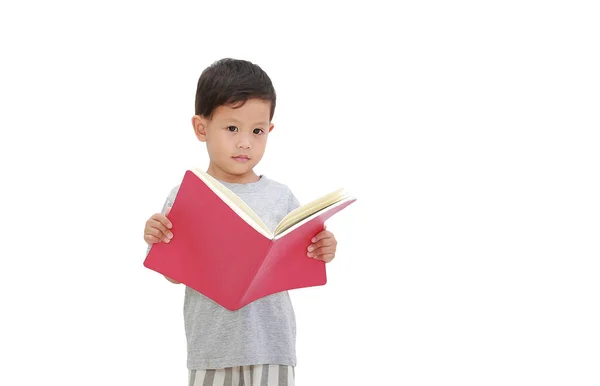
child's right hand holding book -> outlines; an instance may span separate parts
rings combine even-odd
[[[170,211],[171,207],[170,206],[166,208],[165,214],[159,213],[152,215],[145,225],[144,235],[144,239],[150,247],[154,243],[164,242],[168,244],[173,237],[173,233],[170,230],[172,224],[168,218],[166,217]],[[175,284],[180,284],[180,282],[178,281],[163,275],[167,280]]]
[[[169,243],[172,238],[173,238],[173,234],[170,230],[172,224],[167,217],[167,216],[170,211],[171,207],[168,207],[164,215],[161,213],[157,213],[151,216],[147,221],[145,225],[144,236],[144,240],[150,245],[161,242]]]

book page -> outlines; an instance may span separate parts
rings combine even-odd
[[[281,232],[275,236],[275,240],[282,238],[296,229],[301,227],[304,224],[310,221],[314,218],[320,216],[324,212],[331,210],[335,210],[335,208],[344,204],[349,201],[355,200],[355,198],[350,196],[346,196],[346,197],[328,206],[323,208],[307,217],[289,227]]]
[[[347,194],[343,188],[337,190],[314,200],[297,208],[284,217],[275,229],[274,234],[277,235],[283,232],[294,225],[309,217],[325,208],[338,202],[347,197]]]
[[[270,239],[274,236],[260,218],[242,199],[213,177],[207,173],[198,168],[189,169],[202,180],[233,210],[250,225],[266,237]]]

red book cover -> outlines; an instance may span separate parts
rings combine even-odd
[[[274,293],[292,289],[323,285],[327,282],[324,262],[307,257],[306,253],[312,237],[322,230],[326,220],[353,202],[356,198],[348,197],[323,209],[285,231],[281,235],[270,238],[256,229],[237,213],[195,173],[187,170],[168,217],[172,224],[173,239],[168,243],[154,243],[144,262],[144,266],[161,274],[176,280],[198,291],[229,310],[236,310],[260,298]]]

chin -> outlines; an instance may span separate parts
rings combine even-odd
[[[241,176],[253,172],[253,166],[247,165],[235,165],[229,168],[228,168],[227,172],[232,175]]]

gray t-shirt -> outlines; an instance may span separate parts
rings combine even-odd
[[[186,285],[184,303],[184,320],[187,343],[187,365],[189,369],[212,369],[246,365],[269,364],[296,365],[296,354],[295,350],[296,332],[295,316],[290,297],[287,291],[270,295],[257,300],[236,311],[227,310],[210,299]],[[272,232],[284,216],[299,206],[299,202],[288,187],[262,175],[259,181],[245,184],[220,182],[241,198],[263,221]],[[172,206],[179,188],[177,185],[171,192],[163,208],[163,214],[168,206]]]

